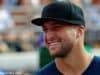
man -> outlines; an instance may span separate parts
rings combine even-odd
[[[100,58],[95,56],[93,57],[85,51],[84,47],[84,43],[85,27],[85,22],[83,12],[81,8],[69,2],[56,2],[49,4],[46,6],[44,8],[42,12],[42,17],[40,18],[34,19],[33,18],[32,23],[43,28],[44,34],[44,40],[47,48],[48,48],[51,55],[52,56],[56,59],[55,60],[51,62],[51,63],[47,65],[39,71],[36,75],[100,75]]]

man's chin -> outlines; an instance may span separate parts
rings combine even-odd
[[[51,56],[55,58],[60,58],[66,56],[64,54],[58,53],[53,54],[52,52]]]

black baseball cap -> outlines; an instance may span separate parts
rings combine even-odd
[[[51,3],[47,5],[43,8],[42,14],[40,18],[32,19],[32,24],[34,24],[38,26],[42,26],[44,22],[51,20],[52,22],[52,20],[55,21],[59,21],[72,24],[77,25],[84,25],[85,26],[84,14],[83,13],[82,9],[78,6],[70,2],[55,2]]]

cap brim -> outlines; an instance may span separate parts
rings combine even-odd
[[[30,22],[32,22],[32,24],[34,24],[38,26],[42,26],[44,22],[51,20],[54,20],[50,18],[36,18],[38,19],[34,19]]]
[[[44,22],[51,21],[57,21],[66,22],[64,20],[60,20],[55,18],[36,18],[38,19],[34,19],[32,20],[32,24],[34,24],[38,26],[42,26],[44,23]]]
[[[71,24],[81,24],[81,23],[77,21],[76,23],[76,21],[72,21],[60,19],[52,18],[36,18],[38,19],[34,19],[30,22],[32,22],[32,24],[39,26],[41,26],[45,23],[43,22],[52,21],[56,21],[63,22]]]

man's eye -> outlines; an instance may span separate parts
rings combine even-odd
[[[53,28],[57,30],[60,29],[62,28],[59,26]]]
[[[43,29],[44,32],[47,32],[49,30],[47,29]]]
[[[53,29],[60,29],[60,27],[56,27]]]

